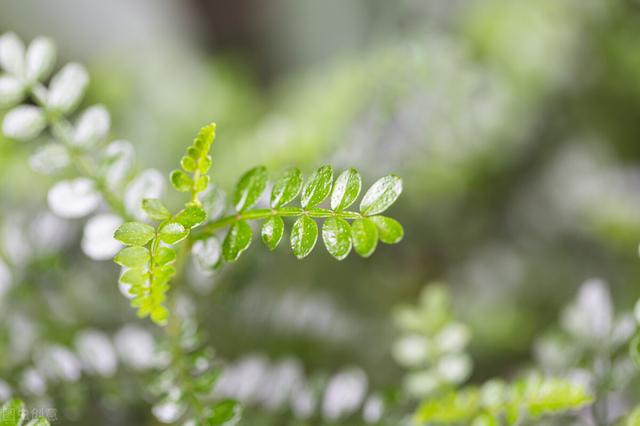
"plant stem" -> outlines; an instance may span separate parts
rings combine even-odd
[[[307,216],[313,218],[324,218],[335,217],[350,220],[360,219],[364,217],[362,214],[351,211],[337,211],[321,208],[315,208],[305,209],[297,207],[282,207],[284,208],[264,209],[258,209],[227,216],[207,224],[200,229],[192,233],[192,238],[196,240],[206,238],[213,235],[216,231],[227,226],[242,220],[254,220],[267,219],[274,216],[287,217],[292,217]]]

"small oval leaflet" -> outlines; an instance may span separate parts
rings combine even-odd
[[[226,203],[226,194],[219,186],[214,183],[209,186],[206,191],[201,194],[200,195],[201,202],[209,220],[217,220],[225,211],[227,206]]]
[[[321,203],[328,196],[332,186],[333,176],[333,171],[331,167],[327,165],[325,165],[316,170],[310,177],[304,186],[302,191],[301,204],[303,208],[308,208],[313,207]]]
[[[279,208],[293,201],[298,195],[302,187],[303,179],[301,171],[296,168],[291,168],[284,171],[280,177],[274,182],[272,191],[271,192],[270,204],[272,208]]]
[[[252,231],[250,226],[244,221],[238,221],[230,228],[223,243],[223,256],[225,261],[230,262],[237,260],[241,253],[249,247],[252,237]]]
[[[56,48],[53,42],[49,39],[45,37],[38,37],[32,41],[27,50],[25,68],[25,77],[31,82],[41,80],[47,78],[52,70],[55,62],[56,54]]]
[[[123,249],[114,257],[114,262],[122,266],[130,268],[141,268],[146,266],[150,259],[150,255],[149,251],[145,247],[135,246],[131,246]]]
[[[142,203],[142,207],[145,212],[150,219],[156,220],[160,221],[165,220],[171,217],[171,213],[162,202],[162,201],[156,198],[145,198]]]
[[[52,79],[49,88],[47,103],[49,108],[60,110],[61,112],[68,113],[73,111],[80,101],[89,82],[89,77],[87,71],[82,65],[75,63],[69,63],[60,70]]]
[[[155,235],[155,229],[149,225],[137,222],[126,222],[117,229],[114,236],[117,240],[127,245],[136,246],[145,246]]]
[[[334,184],[331,196],[331,209],[338,211],[343,210],[352,205],[360,193],[362,184],[362,180],[358,171],[354,168],[350,168],[341,173],[336,180]]]
[[[30,140],[35,138],[43,131],[46,126],[46,122],[44,114],[40,108],[30,105],[22,105],[16,107],[8,112],[4,118],[3,123],[3,132],[7,137],[18,140],[25,141]]]
[[[168,244],[175,244],[181,241],[188,236],[189,232],[182,224],[175,221],[171,221],[164,224],[160,227],[159,232],[159,236],[162,241]]]
[[[383,212],[394,203],[402,192],[402,180],[398,177],[394,175],[388,175],[381,178],[372,185],[366,193],[363,198],[360,205],[360,212],[366,216],[372,216]]]
[[[384,216],[373,216],[368,218],[377,225],[379,236],[380,241],[387,244],[395,244],[401,241],[404,235],[404,231],[402,226],[399,222],[394,219]]]
[[[351,232],[354,250],[362,257],[369,257],[376,249],[378,238],[378,231],[376,226],[372,221],[367,218],[353,220],[351,227]]]
[[[266,220],[263,224],[261,232],[261,236],[263,241],[269,250],[273,250],[277,247],[281,240],[283,236],[284,232],[284,224],[283,219],[279,216],[272,216]]]
[[[194,183],[191,177],[184,172],[180,170],[173,170],[170,175],[170,180],[173,186],[177,191],[182,192],[188,192],[192,190]]]
[[[58,216],[64,218],[78,218],[86,215],[92,212],[98,205],[101,199],[99,192],[96,189],[93,181],[87,178],[76,178],[78,179],[61,181],[55,184],[49,191],[47,196],[49,208]]]
[[[291,233],[291,246],[295,256],[299,259],[306,257],[313,249],[316,243],[318,235],[318,228],[316,222],[307,216],[302,216],[297,219],[293,226]]]
[[[35,151],[29,158],[29,164],[34,171],[44,174],[52,174],[66,167],[70,164],[70,158],[67,150],[63,145],[56,143],[48,143]]]
[[[207,220],[206,213],[202,207],[196,206],[189,206],[177,213],[175,220],[181,224],[187,229],[191,229]]]
[[[0,78],[0,107],[9,107],[14,105],[20,102],[24,97],[24,87],[18,78],[12,76],[6,75],[2,75]]]
[[[245,173],[240,179],[235,189],[233,202],[235,207],[238,212],[244,211],[252,207],[257,201],[263,193],[267,183],[267,172],[265,167],[261,166],[252,169]]]
[[[4,69],[15,76],[19,77],[23,77],[24,68],[25,48],[23,43],[15,33],[6,33],[0,37],[0,67]]]
[[[116,140],[109,144],[104,150],[103,154],[104,158],[103,161],[105,169],[104,174],[107,184],[111,189],[116,188],[123,182],[133,165],[135,157],[135,150],[130,142],[123,140]]]
[[[111,122],[109,113],[103,105],[96,105],[86,109],[79,117],[74,132],[72,142],[75,146],[86,147],[90,146],[104,139],[109,131]]]
[[[332,217],[325,220],[322,229],[322,235],[324,243],[329,253],[338,260],[342,260],[348,255],[352,248],[351,233],[351,229],[349,224],[344,219]]]

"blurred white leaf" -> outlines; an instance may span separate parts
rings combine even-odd
[[[188,407],[179,397],[175,397],[168,396],[153,406],[151,410],[156,419],[161,423],[170,424],[175,423],[186,411]]]
[[[7,108],[19,103],[24,97],[24,85],[18,78],[8,75],[0,75],[0,107]]]
[[[468,343],[471,337],[471,332],[467,326],[459,323],[455,323],[448,325],[442,330],[438,334],[435,338],[435,343],[441,353],[445,353],[462,351]]]
[[[116,351],[122,361],[128,366],[134,369],[139,370],[147,369],[153,367],[155,354],[155,343],[151,334],[146,330],[136,325],[126,325],[116,333],[114,340]]]
[[[108,187],[115,190],[125,179],[134,163],[135,157],[135,150],[130,142],[123,140],[118,140],[111,143],[105,148],[104,153],[106,169],[104,174]]]
[[[152,169],[147,169],[142,172],[127,186],[124,198],[126,210],[138,220],[146,220],[146,215],[142,209],[141,203],[144,198],[162,198],[165,184],[163,176],[158,170]]]
[[[48,77],[53,68],[55,62],[56,50],[54,43],[49,39],[45,37],[38,37],[32,41],[28,48],[26,53],[25,76],[29,82],[39,81]]]
[[[213,183],[199,196],[207,215],[208,220],[217,220],[225,211],[227,206],[226,203],[226,194],[219,186]]]
[[[122,248],[122,244],[113,237],[115,230],[123,223],[123,219],[116,215],[112,214],[99,214],[89,219],[85,225],[81,246],[84,253],[89,257],[95,260],[109,260]]]
[[[8,383],[0,378],[0,400],[5,401],[9,399],[12,395],[12,390]]]
[[[440,385],[440,381],[431,370],[425,370],[419,372],[407,374],[404,381],[404,387],[412,396],[420,398],[424,397],[435,391]]]
[[[450,384],[459,384],[468,378],[471,372],[472,364],[470,357],[465,354],[458,354],[454,355],[449,355],[444,357],[439,360],[437,367],[438,374],[441,379]]]
[[[32,169],[37,172],[44,174],[52,174],[66,167],[70,164],[70,158],[66,148],[60,144],[51,142],[43,146],[30,156],[29,163]]]
[[[381,396],[375,394],[369,397],[368,397],[364,404],[363,411],[363,418],[367,424],[375,424],[379,422],[382,417],[384,413],[384,402]]]
[[[20,380],[20,387],[23,392],[27,394],[39,396],[43,396],[47,390],[47,385],[46,380],[40,372],[34,368],[29,368],[24,371]]]
[[[567,307],[562,319],[562,324],[565,329],[576,337],[586,342],[590,342],[593,344],[601,345],[604,341],[609,342],[613,319],[613,308],[611,298],[606,283],[599,279],[590,279],[583,284],[579,290],[578,295],[574,303]]]
[[[217,238],[212,237],[205,240],[199,240],[194,243],[192,249],[192,253],[196,266],[204,272],[210,272],[213,270],[220,260],[221,254],[221,245]]]
[[[392,348],[392,354],[397,363],[405,367],[417,367],[423,365],[427,359],[428,353],[429,343],[424,336],[417,334],[409,334],[403,336],[395,342]]]
[[[110,127],[110,117],[109,113],[103,105],[96,105],[90,107],[83,111],[78,120],[75,128],[72,143],[77,146],[86,147],[90,146],[104,139],[109,131]]]
[[[3,125],[3,131],[6,137],[24,141],[33,139],[39,135],[46,126],[46,122],[44,114],[40,108],[30,105],[21,105],[8,112],[4,118]]]
[[[36,362],[38,370],[44,373],[49,379],[71,382],[77,381],[81,375],[81,364],[74,354],[66,348],[60,345],[50,345],[41,349],[36,356]]]
[[[110,377],[115,374],[117,367],[117,360],[114,348],[110,340],[104,333],[93,330],[80,332],[75,339],[75,344],[76,350],[86,371],[92,374],[97,374],[104,377]]]
[[[78,218],[86,215],[92,212],[98,205],[101,199],[99,192],[95,189],[95,185],[93,181],[87,178],[76,178],[78,179],[61,181],[55,184],[48,192],[48,203],[51,210],[57,215],[63,218]]]
[[[353,368],[337,374],[330,379],[325,391],[322,408],[323,418],[333,421],[343,418],[357,410],[362,403],[366,394],[368,385],[367,377],[363,371],[359,369]]]
[[[69,63],[56,74],[52,79],[49,88],[47,103],[49,108],[55,109],[65,113],[71,112],[79,103],[89,82],[89,77],[87,71],[82,65],[75,63]]]
[[[22,77],[24,72],[25,47],[23,43],[15,33],[7,33],[0,37],[0,67],[18,77]]]
[[[11,273],[7,265],[0,258],[0,300],[7,291],[8,291],[11,285]]]

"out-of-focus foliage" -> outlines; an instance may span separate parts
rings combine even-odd
[[[214,118],[219,123],[212,179],[218,183],[202,196],[203,205],[220,206],[242,172],[259,163],[276,172],[297,164],[307,177],[317,164],[333,164],[337,169],[358,168],[365,182],[393,172],[403,177],[403,200],[393,211],[407,232],[401,244],[390,249],[381,244],[373,258],[335,262],[321,251],[297,263],[284,243],[273,250],[247,250],[231,269],[218,270],[208,260],[221,254],[221,244],[202,241],[182,287],[206,341],[223,361],[217,398],[242,400],[244,423],[260,426],[403,424],[416,407],[398,398],[405,373],[394,363],[392,345],[407,332],[393,328],[391,313],[397,305],[417,305],[425,281],[449,282],[457,320],[468,325],[474,337],[465,349],[475,362],[468,385],[480,388],[492,377],[512,384],[529,370],[597,386],[596,403],[567,418],[543,418],[544,425],[590,425],[595,417],[608,424],[632,424],[640,396],[631,359],[638,347],[615,337],[638,297],[640,223],[639,162],[640,57],[636,45],[640,12],[636,1],[556,0],[513,2],[503,0],[441,1],[252,2],[247,44],[222,45],[224,23],[240,27],[241,11],[217,7],[192,11],[193,20],[176,18],[207,2],[171,3],[114,1],[104,8],[96,2],[21,0],[2,4],[0,28],[32,38],[43,33],[58,41],[61,59],[82,59],[91,72],[86,105],[104,104],[112,114],[111,132],[136,142],[137,163],[127,142],[115,141],[105,157],[124,160],[112,173],[134,179],[133,191],[154,199],[162,196],[161,184],[197,128]],[[0,138],[0,401],[18,394],[32,407],[56,407],[60,424],[155,424],[147,381],[164,367],[159,332],[136,319],[113,286],[118,278],[108,260],[122,247],[116,242],[96,245],[121,224],[100,201],[91,219],[68,220],[77,211],[63,201],[53,215],[41,202],[55,181],[71,180],[56,193],[86,192],[86,182],[72,182],[68,157],[47,140],[21,144]],[[596,275],[609,283],[609,290],[595,292],[599,311],[617,312],[596,340],[568,323],[590,292],[578,286]],[[171,213],[182,209],[180,194],[167,194],[164,204]],[[216,30],[211,49],[201,33]],[[144,210],[130,210],[137,220],[145,220]],[[106,116],[97,108],[86,119]]]

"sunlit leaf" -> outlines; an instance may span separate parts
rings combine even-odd
[[[394,219],[388,217],[382,216],[373,216],[368,218],[377,225],[379,236],[379,240],[387,244],[395,244],[401,241],[404,235],[404,231],[402,226],[399,222]]]
[[[322,235],[324,243],[327,249],[332,256],[339,260],[344,259],[349,253],[352,247],[351,232],[351,227],[344,219],[332,217],[325,220],[322,229]]]
[[[130,268],[141,268],[148,264],[150,258],[150,254],[147,248],[138,246],[131,246],[123,249],[114,257],[114,262],[122,266]]]
[[[189,206],[177,213],[175,220],[184,226],[185,228],[190,229],[204,222],[207,218],[206,213],[202,207],[198,206]]]
[[[240,179],[235,189],[233,202],[235,207],[238,212],[244,211],[252,207],[260,197],[266,187],[267,181],[267,172],[265,167],[261,166],[252,169],[245,173]]]
[[[160,265],[167,265],[172,263],[176,261],[176,253],[174,249],[169,247],[159,247],[156,254],[154,256],[154,262]]]
[[[273,216],[264,221],[262,226],[261,233],[262,240],[265,244],[270,250],[274,250],[278,245],[283,237],[284,229],[284,224],[283,219],[279,216]]]
[[[362,257],[369,257],[376,249],[378,238],[378,230],[375,224],[368,218],[354,220],[351,226],[351,232],[354,250]]]
[[[321,203],[329,194],[332,188],[333,172],[332,167],[325,165],[316,170],[309,178],[302,189],[301,204],[303,208],[311,208]]]
[[[23,402],[17,399],[11,399],[2,405],[0,409],[0,426],[20,426],[24,420],[26,416],[26,410]]]
[[[291,233],[291,246],[295,256],[299,259],[306,257],[313,249],[316,243],[318,235],[318,228],[316,222],[307,216],[302,216],[297,219],[293,226]]]
[[[351,169],[346,170],[339,175],[334,184],[331,196],[331,209],[338,211],[348,208],[357,198],[361,190],[362,180],[359,172],[355,169],[351,168]]]
[[[149,225],[137,222],[126,222],[117,229],[114,235],[115,239],[127,245],[136,246],[145,246],[155,235],[155,229]]]
[[[289,203],[295,199],[301,190],[303,180],[301,171],[296,168],[291,168],[287,170],[274,182],[271,194],[270,204],[272,208],[279,208]]]
[[[191,177],[184,172],[180,170],[173,170],[170,175],[170,180],[173,186],[177,191],[182,192],[188,192],[192,190],[194,182]]]
[[[223,243],[223,257],[225,261],[232,262],[238,259],[241,253],[249,247],[252,237],[252,231],[250,226],[244,221],[238,221],[230,228]]]
[[[151,219],[160,221],[165,220],[171,217],[171,213],[162,202],[162,201],[156,198],[147,198],[142,201],[142,207],[145,212]]]
[[[181,241],[187,237],[189,233],[189,230],[185,228],[182,224],[175,221],[171,221],[162,225],[159,230],[159,236],[160,240],[168,244],[175,244]]]
[[[394,175],[389,175],[380,179],[373,184],[365,194],[360,205],[360,212],[366,216],[371,216],[379,214],[384,211],[394,203],[402,192],[402,180],[398,177]]]

